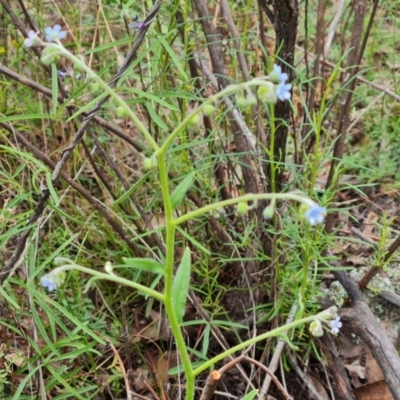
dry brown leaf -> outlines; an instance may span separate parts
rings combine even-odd
[[[178,357],[177,352],[175,351],[171,351],[166,353],[165,353],[160,356],[157,365],[157,374],[160,381],[163,386],[168,382],[168,370],[177,366],[178,362],[177,363]]]
[[[366,361],[365,365],[366,375],[367,382],[370,384],[379,381],[384,380],[384,377],[380,368],[376,361],[373,357],[369,349],[370,348],[366,348]]]
[[[134,389],[136,392],[140,392],[148,388],[148,382],[147,384],[149,374],[148,370],[144,367],[140,367],[136,369],[135,369],[132,374],[133,378],[133,383]]]
[[[357,400],[394,400],[387,385],[385,381],[379,381],[371,384],[368,384],[354,390],[354,393]]]
[[[379,219],[379,217],[375,212],[371,211],[369,211],[367,216],[363,222],[364,229],[363,230],[363,234],[367,236],[374,236],[374,232],[376,229],[377,223]]]
[[[360,361],[361,360],[357,359],[350,364],[344,365],[344,367],[348,370],[351,380],[352,385],[356,388],[363,386],[359,379],[365,380],[366,378],[366,368],[361,365],[360,366]]]

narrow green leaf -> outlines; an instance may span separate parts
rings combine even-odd
[[[59,205],[59,200],[56,192],[52,183],[51,173],[47,171],[46,174],[46,180],[50,195],[54,203],[55,207],[58,207]]]
[[[38,369],[44,367],[40,364],[35,367],[29,370],[26,375],[21,381],[19,385],[12,398],[12,400],[19,400],[22,393],[26,388],[26,386],[30,380],[34,377]]]
[[[250,392],[244,397],[240,400],[253,400],[256,396],[258,394],[259,390],[256,389]]]
[[[189,241],[196,247],[207,255],[210,256],[211,254],[211,252],[204,246],[192,236],[179,226],[177,226],[176,229]]]
[[[186,193],[193,183],[195,175],[195,173],[193,172],[185,177],[185,178],[174,190],[171,196],[172,208],[176,208],[183,199],[185,197]]]
[[[185,65],[177,58],[176,53],[177,55],[176,50],[172,49],[171,47],[165,39],[164,38],[161,42],[165,49],[168,53],[180,74],[183,81],[184,82],[188,82],[189,78],[186,72],[181,65]]]
[[[51,66],[52,87],[52,102],[51,115],[53,116],[55,115],[57,111],[58,99],[58,76],[56,64],[52,63]]]
[[[49,363],[46,366],[51,374],[57,379],[58,383],[64,386],[67,391],[77,399],[85,400],[87,398],[82,396],[63,378],[63,376]]]
[[[93,108],[102,100],[109,95],[105,92],[102,92],[102,93],[92,100],[83,106],[76,112],[71,116],[68,118],[66,122],[68,122],[76,118],[81,114],[92,109]]]
[[[116,41],[110,42],[92,49],[86,51],[85,54],[86,55],[99,52],[106,50],[110,48],[113,48],[124,45],[129,44],[131,40],[129,37],[126,37],[126,38]]]
[[[168,127],[163,120],[162,120],[153,107],[150,102],[146,102],[145,105],[150,115],[152,121],[156,123],[159,127],[165,131],[168,131],[169,129]]]
[[[21,120],[40,119],[51,119],[52,117],[51,115],[47,114],[41,114],[37,113],[39,114],[31,114],[15,115],[3,117],[0,118],[0,122],[5,122]]]
[[[173,305],[179,325],[182,322],[185,311],[187,296],[189,289],[190,282],[191,262],[191,258],[190,249],[186,248],[180,264],[177,271],[173,282],[172,291],[173,295],[171,300],[172,300]]]
[[[15,298],[10,297],[10,296],[3,287],[4,286],[0,285],[0,295],[4,297],[8,304],[11,304],[15,310],[20,310],[20,306],[18,305],[14,299]],[[5,283],[6,286],[7,282],[7,280]],[[7,287],[8,289],[8,284]]]
[[[182,365],[178,365],[177,367],[174,367],[168,370],[168,374],[169,376],[173,376],[181,373],[184,372],[183,367]],[[191,366],[192,370],[193,370],[202,366],[205,362],[206,361],[198,361],[191,363]]]
[[[135,93],[138,97],[139,98],[145,98],[160,104],[161,105],[171,110],[179,112],[180,110],[178,106],[171,104],[164,100],[158,95],[156,95],[147,91],[143,91],[139,89],[132,87],[130,88],[126,88],[126,91],[129,92]]]
[[[165,269],[163,265],[153,259],[147,258],[123,258],[125,265],[119,265],[115,267],[131,267],[147,271],[153,273],[158,273],[165,274]]]
[[[123,5],[122,9],[120,13],[120,18],[123,19],[126,14],[130,14],[129,13],[133,7],[134,4],[135,6],[136,0],[127,0],[129,1],[125,4],[122,4],[122,1],[121,4]]]

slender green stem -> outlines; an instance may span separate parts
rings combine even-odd
[[[99,279],[104,279],[122,284],[133,288],[141,291],[148,295],[153,297],[161,301],[165,301],[165,297],[163,294],[153,290],[147,287],[127,279],[118,276],[114,274],[104,273],[85,267],[75,264],[69,264],[65,265],[62,265],[54,269],[52,273],[56,275],[62,272],[70,270],[77,270],[91,275]]]
[[[166,270],[164,296],[164,303],[170,326],[176,342],[185,373],[186,381],[186,400],[193,400],[194,396],[195,382],[195,377],[192,369],[189,355],[187,351],[186,346],[174,309],[172,299],[174,295],[172,291],[174,272],[174,262],[175,228],[172,205],[169,190],[169,179],[163,153],[159,153],[157,158],[158,162],[160,177],[160,182],[164,204],[164,208],[166,223],[166,259],[165,266]]]
[[[255,337],[241,343],[212,358],[193,371],[193,373],[195,376],[199,374],[205,370],[213,366],[214,364],[223,359],[260,341],[267,339],[271,337],[277,336],[285,331],[296,327],[313,321],[316,319],[324,320],[324,318],[319,317],[314,315],[314,316],[307,317],[282,326],[264,334]]]
[[[269,155],[271,166],[271,174],[270,178],[271,186],[271,190],[274,194],[276,191],[276,166],[275,161],[276,163],[275,154],[275,137],[276,133],[275,116],[275,105],[271,103],[270,110],[270,116],[269,120],[270,130],[270,150],[269,148],[270,155]]]
[[[249,194],[232,199],[227,200],[216,203],[210,204],[193,211],[189,212],[182,216],[175,219],[173,222],[175,226],[183,223],[184,222],[195,218],[211,211],[222,208],[228,206],[237,204],[243,202],[248,202],[257,200],[284,199],[298,201],[298,202],[306,204],[311,207],[315,203],[304,195],[292,193],[264,193],[262,194]]]
[[[160,152],[165,153],[166,151],[176,138],[184,127],[189,124],[190,120],[197,114],[203,111],[205,105],[210,104],[226,96],[234,93],[240,90],[243,90],[244,87],[259,86],[265,85],[266,81],[258,78],[251,81],[240,84],[233,84],[228,86],[223,90],[210,97],[208,101],[203,103],[198,107],[191,113],[186,116],[183,120],[173,131],[168,137],[165,141],[161,147]]]
[[[154,151],[158,151],[159,147],[158,145],[144,125],[121,96],[119,96],[113,88],[109,87],[107,83],[105,82],[81,60],[64,48],[61,44],[56,44],[52,43],[48,45],[56,49],[59,53],[61,55],[73,62],[74,64],[79,66],[79,68],[87,73],[90,78],[99,83],[106,93],[115,100],[118,104],[124,108],[127,114],[135,124],[138,129],[143,135],[147,141]]]

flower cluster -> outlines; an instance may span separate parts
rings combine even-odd
[[[270,80],[263,85],[259,87],[258,92],[258,97],[262,102],[275,104],[278,100],[283,101],[289,100],[291,97],[290,91],[293,86],[289,83],[285,83],[289,78],[287,73],[283,72],[281,66],[274,64],[272,72],[267,76]]]
[[[337,314],[337,307],[333,306],[323,311],[317,315],[315,320],[310,323],[309,329],[311,334],[316,337],[320,337],[323,336],[323,331],[322,322],[324,322],[330,326],[332,334],[338,334],[340,329],[343,325],[340,318]]]
[[[315,203],[312,206],[305,211],[304,215],[311,225],[315,225],[323,222],[325,216],[327,211],[325,207],[322,207]]]
[[[66,38],[67,33],[61,30],[61,26],[57,24],[53,28],[49,27],[45,28],[45,37],[47,42],[58,41]],[[24,47],[31,47],[42,46],[47,44],[41,40],[38,36],[40,32],[31,31],[28,32],[28,35],[24,42]]]
[[[133,29],[133,30],[137,32],[144,28],[146,25],[147,24],[143,21],[138,21],[138,15],[137,15],[133,18],[133,22],[131,22],[128,26]]]
[[[60,57],[59,54],[59,50],[53,46],[49,46],[49,43],[54,41],[60,44],[60,40],[65,39],[67,35],[66,31],[62,31],[60,25],[56,25],[52,28],[48,26],[45,30],[45,37],[47,42],[42,41],[39,37],[39,32],[29,31],[27,37],[24,42],[24,47],[32,47],[43,46],[45,47],[41,55],[41,60],[45,65],[49,65],[58,61]]]
[[[50,291],[53,291],[60,287],[64,282],[65,280],[65,272],[59,272],[59,270],[58,269],[54,269],[49,273],[41,277],[41,284],[42,286]]]

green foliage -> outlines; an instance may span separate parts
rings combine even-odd
[[[131,359],[133,371],[149,363],[146,346],[155,342],[157,355],[177,349],[181,358],[177,367],[169,368],[171,375],[184,373],[188,400],[194,396],[195,378],[228,356],[260,342],[282,336],[289,345],[309,355],[310,334],[304,325],[317,319],[322,274],[332,269],[325,250],[339,247],[345,239],[336,232],[326,234],[322,227],[310,227],[298,205],[303,202],[306,211],[316,202],[334,213],[350,214],[350,206],[335,202],[337,193],[345,188],[364,197],[364,191],[383,181],[392,188],[398,186],[398,108],[390,97],[377,98],[376,89],[363,84],[356,85],[351,117],[362,122],[362,145],[353,142],[354,125],[349,130],[346,155],[334,172],[333,186],[325,188],[327,169],[332,161],[339,99],[349,91],[341,82],[347,52],[340,48],[339,38],[334,40],[329,56],[336,66],[324,69],[324,76],[312,77],[305,64],[297,64],[292,100],[293,121],[275,119],[276,84],[264,79],[277,59],[265,45],[265,38],[260,37],[255,2],[229,2],[230,9],[239,28],[239,41],[231,37],[222,18],[214,22],[222,35],[223,56],[231,86],[213,86],[203,69],[204,79],[195,75],[193,70],[206,56],[207,43],[195,10],[188,1],[163,4],[132,64],[119,78],[115,90],[107,86],[138,33],[125,27],[137,13],[142,22],[151,4],[128,0],[107,0],[99,15],[91,3],[83,3],[79,12],[75,3],[52,6],[39,2],[29,6],[29,12],[38,27],[46,27],[51,15],[61,16],[69,37],[61,50],[55,42],[47,49],[47,70],[31,49],[22,48],[19,39],[7,50],[7,67],[47,89],[45,94],[19,81],[0,77],[0,124],[11,124],[29,144],[1,125],[0,211],[0,242],[5,262],[10,260],[18,234],[31,233],[17,272],[0,287],[1,302],[7,304],[9,314],[0,323],[18,342],[22,337],[28,343],[23,364],[4,363],[0,367],[0,397],[6,399],[29,399],[33,380],[53,398],[99,398],[110,392],[119,397],[125,397],[124,372],[110,349],[109,340],[125,360]],[[398,56],[396,49],[396,7],[382,6],[361,76],[377,84],[393,87]],[[103,98],[111,96],[97,115],[112,124],[113,130],[93,122],[63,168],[64,178],[53,180],[53,165],[70,145],[86,113]],[[238,295],[242,315],[252,313],[258,326],[271,330],[246,342],[248,326],[238,323],[226,300],[231,290],[238,293],[264,291],[260,301],[247,303]],[[247,154],[238,151],[231,110],[235,108],[258,145]],[[392,221],[389,217],[378,230],[381,238],[375,260],[383,268],[386,244],[390,237]],[[39,280],[53,271],[64,273],[67,279],[55,292],[45,292]],[[269,181],[258,194],[245,194],[246,180],[243,175],[246,168],[257,172],[261,185]],[[280,127],[291,125],[285,162],[274,150]],[[42,218],[30,227],[26,225],[45,187],[50,193]],[[214,331],[233,333],[235,346],[224,350],[211,346]],[[243,78],[237,55],[238,43],[246,57],[253,79]],[[299,42],[306,44],[318,35],[313,24],[306,33],[299,23]],[[196,295],[210,319],[204,319],[188,300],[189,292]],[[154,317],[155,312],[161,313],[158,329],[146,331],[140,323]],[[284,321],[294,304],[298,310],[287,336]],[[307,109],[310,87],[318,93],[312,110]],[[260,120],[270,143],[264,143],[256,125]],[[156,390],[163,391],[162,379],[157,375],[151,383]],[[196,344],[188,340],[184,332],[195,327]],[[344,173],[359,176],[356,183],[343,182]],[[21,37],[14,24],[8,23],[12,39]],[[248,267],[258,263],[263,269],[247,276]],[[69,77],[61,79],[56,71],[74,69]],[[23,377],[17,384],[8,377],[14,372]],[[0,358],[9,356],[12,350],[0,348]],[[315,1],[310,3],[308,20],[313,18]],[[245,166],[244,156],[251,154],[253,165]],[[288,181],[278,182],[281,171],[287,172]],[[350,27],[343,27],[343,41],[347,40]],[[375,58],[378,51],[384,56],[385,65]],[[248,393],[243,399],[253,399],[257,390]],[[165,324],[172,337],[161,333]],[[327,8],[327,22],[335,10]],[[236,287],[248,278],[245,287]],[[281,186],[282,193],[272,193]]]

